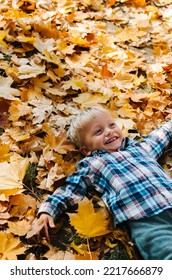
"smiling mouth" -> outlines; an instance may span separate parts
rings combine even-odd
[[[105,142],[105,144],[109,144],[117,140],[119,138],[117,137],[113,137],[109,139]]]

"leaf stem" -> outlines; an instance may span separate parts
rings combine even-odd
[[[87,240],[87,246],[90,257],[90,260],[92,260],[92,256],[90,248],[89,239],[88,237]]]

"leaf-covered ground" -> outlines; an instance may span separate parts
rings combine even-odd
[[[91,105],[100,104],[111,111],[117,123],[122,128],[124,135],[139,139],[171,117],[172,109],[171,97],[172,89],[172,0],[154,0],[150,1],[140,0],[99,0],[95,1],[91,0],[25,0],[0,0],[0,6],[0,259],[136,259],[140,257],[130,238],[128,231],[124,226],[113,228],[110,215],[96,193],[89,194],[88,200],[81,201],[78,209],[70,209],[70,213],[63,215],[57,222],[57,228],[50,232],[51,242],[47,242],[42,235],[38,235],[39,227],[35,221],[38,208],[41,202],[58,187],[63,179],[76,169],[76,165],[80,158],[79,152],[68,142],[66,134],[71,118],[81,110]],[[95,217],[100,221],[94,233],[89,222],[84,220],[84,212],[82,207],[88,211],[92,225]],[[162,163],[163,167],[171,174],[171,157],[169,149]],[[79,222],[77,211],[81,211],[83,219]]]

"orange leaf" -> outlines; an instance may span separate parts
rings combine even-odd
[[[98,259],[98,254],[95,252],[86,252],[82,255],[77,254],[79,255],[75,255],[75,259],[78,260],[91,260],[89,259],[94,260],[98,260],[99,258]]]
[[[113,77],[113,75],[108,69],[108,67],[106,63],[102,68],[100,72],[101,76],[111,78]]]
[[[116,1],[117,0],[106,0],[106,1],[109,7],[110,5],[110,7],[114,5],[115,5]]]
[[[132,3],[137,7],[145,7],[146,5],[146,1],[144,0],[133,0]]]

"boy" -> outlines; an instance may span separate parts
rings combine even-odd
[[[54,218],[59,215],[69,207],[74,205],[86,195],[89,189],[93,188],[100,193],[101,197],[113,215],[115,225],[125,222],[130,229],[132,237],[144,259],[157,259],[161,260],[168,259],[172,260],[172,179],[162,168],[157,161],[170,142],[171,138],[172,120],[152,132],[140,142],[124,137],[121,130],[117,127],[112,117],[108,111],[101,107],[97,106],[86,109],[83,111],[73,120],[69,129],[69,138],[80,150],[85,157],[79,162],[77,171],[69,176],[66,180],[64,186],[54,192],[41,206],[39,210],[40,219],[44,224],[45,235],[48,239],[48,226],[54,227]]]

